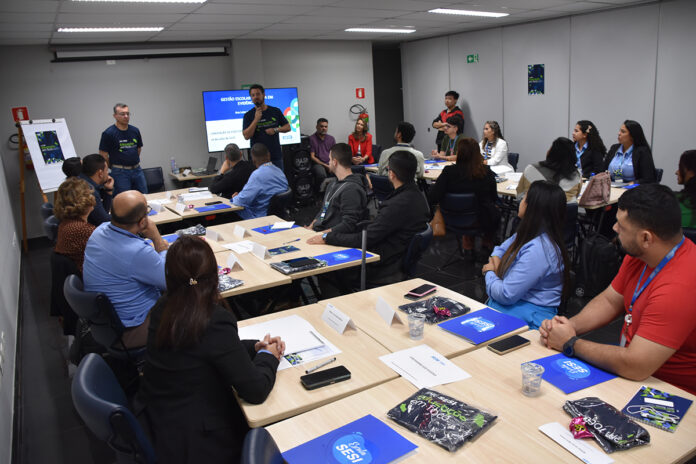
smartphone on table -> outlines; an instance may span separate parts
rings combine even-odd
[[[411,290],[403,296],[406,298],[412,300],[417,300],[435,292],[437,288],[435,285],[425,284]]]
[[[518,335],[514,335],[488,345],[488,349],[500,355],[505,354],[530,344],[530,340],[527,339]]]

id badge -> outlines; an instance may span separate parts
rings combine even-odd
[[[328,209],[329,204],[327,201],[324,205],[320,214],[320,220],[323,220],[325,217],[326,213]]]

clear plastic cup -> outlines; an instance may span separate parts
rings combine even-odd
[[[409,335],[412,340],[419,340],[423,339],[424,331],[425,315],[421,313],[413,313],[408,315]]]
[[[544,367],[538,364],[532,362],[528,362],[521,365],[522,377],[522,391],[525,396],[535,396],[539,394],[542,379],[542,375],[544,372]]]

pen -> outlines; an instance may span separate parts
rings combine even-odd
[[[306,370],[306,374],[309,374],[333,362],[338,358],[334,357],[330,359],[313,367]]]
[[[300,238],[296,238],[298,239],[291,240],[287,242],[283,243],[283,245],[285,245],[295,242],[302,240]]]

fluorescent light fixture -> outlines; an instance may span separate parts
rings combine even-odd
[[[74,2],[117,2],[140,3],[203,3],[208,0],[71,0]]]
[[[416,32],[416,29],[408,29],[386,28],[349,28],[344,30],[347,32],[357,32],[380,33],[385,33],[406,34]]]
[[[74,33],[93,33],[126,32],[159,32],[165,29],[161,26],[156,26],[152,27],[62,27],[58,28],[57,32]]]
[[[428,13],[433,13],[455,15],[475,16],[484,17],[492,17],[496,18],[508,16],[510,14],[506,13],[488,12],[484,11],[464,10],[454,9],[436,8],[438,9],[429,10]]]

